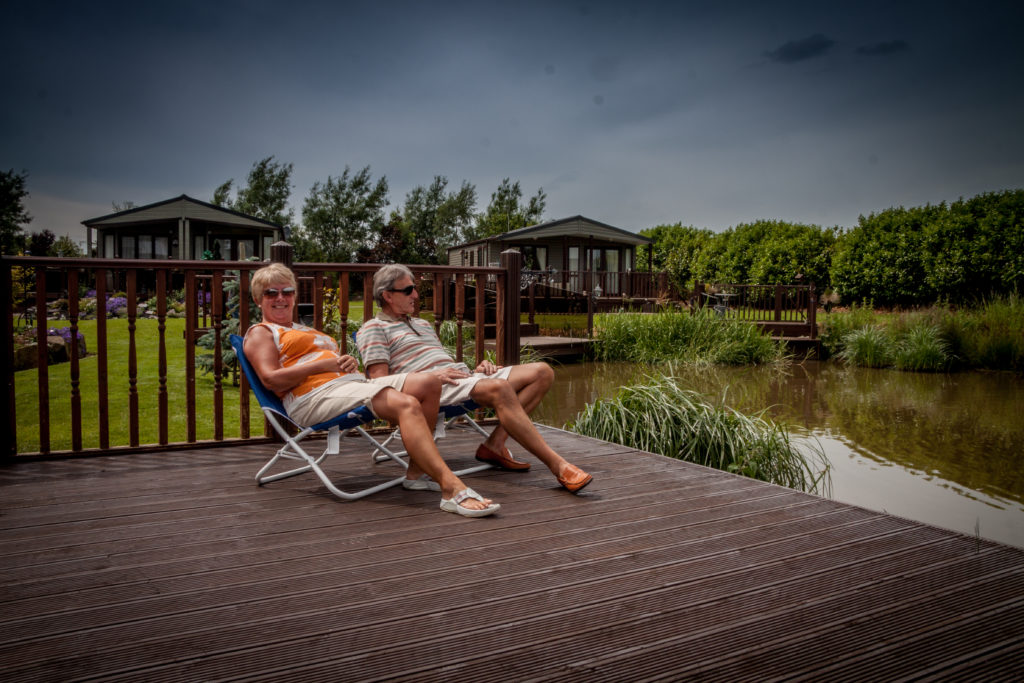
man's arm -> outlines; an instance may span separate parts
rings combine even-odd
[[[387,376],[388,374],[388,364],[385,362],[379,362],[365,367],[365,375],[370,379]]]

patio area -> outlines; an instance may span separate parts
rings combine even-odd
[[[408,680],[440,681],[643,680],[1018,680],[1024,663],[1024,551],[542,426],[545,437],[565,456],[596,476],[579,497],[565,492],[539,462],[526,474],[490,471],[466,478],[473,487],[503,504],[493,518],[471,520],[440,512],[437,494],[395,489],[349,504],[335,499],[310,475],[258,487],[251,478],[273,450],[266,443],[131,455],[17,462],[0,468],[0,676],[6,681],[305,681]],[[374,465],[358,441],[345,438],[342,453],[326,462],[341,484],[397,476],[394,464]],[[468,466],[480,437],[453,429],[440,446],[452,465]]]

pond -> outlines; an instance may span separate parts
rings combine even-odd
[[[725,403],[749,415],[766,409],[766,416],[785,424],[797,440],[817,439],[831,464],[832,499],[1024,548],[1024,379],[1009,374],[985,373],[927,374],[845,367],[835,363],[809,361],[784,368],[658,366],[657,370],[682,378],[683,385]],[[557,366],[555,385],[532,415],[537,422],[561,427],[588,403],[613,396],[618,387],[640,381],[653,367],[627,363],[585,363]]]

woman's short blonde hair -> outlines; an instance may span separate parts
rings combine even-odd
[[[264,290],[272,283],[284,281],[289,282],[291,286],[297,288],[297,280],[293,272],[285,265],[278,263],[272,263],[254,272],[251,282],[251,291],[253,298],[256,303],[260,302],[262,298]]]

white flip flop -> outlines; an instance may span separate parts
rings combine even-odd
[[[471,498],[483,502],[483,497],[470,488],[466,488],[449,499],[442,498],[440,505],[441,510],[458,514],[467,517],[482,517],[491,515],[500,509],[500,505],[496,503],[492,503],[485,508],[479,510],[465,507],[460,503]]]
[[[409,490],[432,491],[436,492],[441,490],[440,485],[427,477],[427,475],[423,475],[417,479],[404,479],[402,483],[403,488]]]

